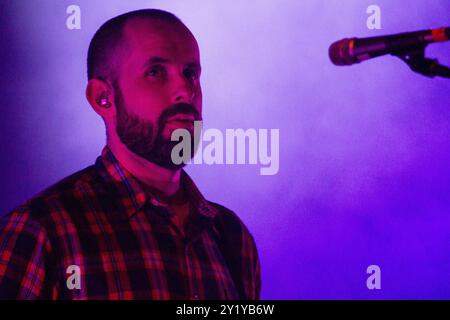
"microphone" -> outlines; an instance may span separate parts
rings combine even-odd
[[[390,35],[365,38],[346,38],[333,43],[329,48],[329,56],[332,63],[339,66],[350,65],[383,55],[388,54],[398,55],[416,49],[423,48],[430,43],[448,41],[450,38],[450,26],[437,29],[433,29]]]

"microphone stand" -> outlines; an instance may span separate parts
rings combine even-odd
[[[438,59],[431,59],[425,57],[425,51],[426,45],[414,47],[408,49],[393,53],[391,54],[398,57],[406,63],[407,63],[411,70],[420,74],[424,75],[428,77],[433,77],[438,76],[446,78],[450,78],[450,68],[446,66],[439,64]]]

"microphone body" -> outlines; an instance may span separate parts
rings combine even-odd
[[[450,27],[437,29],[420,31],[365,38],[346,38],[333,43],[329,48],[329,56],[332,63],[339,66],[350,65],[372,58],[387,54],[398,54],[416,48],[424,47],[428,44],[435,42],[449,41],[450,37]]]

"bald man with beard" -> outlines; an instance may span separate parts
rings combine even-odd
[[[86,97],[95,112],[103,118],[108,142],[94,164],[64,179],[40,193],[0,220],[0,299],[178,299],[186,300],[209,299],[260,299],[260,266],[254,238],[236,214],[221,205],[206,200],[181,165],[172,161],[171,152],[176,143],[170,139],[174,129],[186,129],[193,135],[194,121],[202,120],[202,94],[200,82],[201,70],[199,48],[194,36],[178,17],[168,12],[154,9],[144,9],[123,14],[105,22],[91,40],[88,53],[88,79]]]

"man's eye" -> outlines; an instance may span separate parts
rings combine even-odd
[[[193,69],[186,69],[184,72],[184,76],[189,79],[193,80],[197,80],[199,76],[199,72],[197,70]]]
[[[155,77],[162,76],[164,73],[164,68],[160,66],[153,66],[155,67],[151,67],[146,73],[146,76]]]

